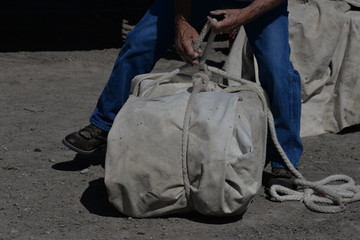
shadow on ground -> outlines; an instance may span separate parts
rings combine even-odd
[[[83,206],[91,213],[96,215],[108,217],[116,217],[125,218],[129,217],[121,213],[109,202],[107,190],[104,182],[104,178],[100,178],[95,180],[90,181],[89,185],[82,195],[80,201]],[[61,171],[80,171],[91,166],[101,165],[104,169],[106,151],[98,151],[88,155],[77,154],[73,160],[64,162],[57,163],[52,166],[53,169]],[[187,214],[175,214],[163,218],[182,218],[190,220],[190,221],[208,224],[225,224],[238,221],[242,219],[242,216],[238,216],[219,218],[205,216],[195,212],[192,212]],[[264,172],[262,177],[265,181],[271,177],[271,174]]]
[[[53,169],[63,171],[80,171],[91,166],[95,166],[100,165],[104,168],[105,166],[105,151],[98,151],[88,155],[84,155],[78,154],[74,157],[74,159],[69,161],[57,163],[52,166]]]
[[[89,182],[89,186],[84,192],[80,200],[80,201],[89,212],[100,216],[113,217],[126,217],[117,210],[108,200],[108,196],[105,184],[104,183],[104,178],[100,178]]]
[[[356,124],[358,125],[355,125],[345,128],[338,133],[338,134],[342,135],[350,133],[360,132],[360,124]]]
[[[104,178],[100,178],[89,182],[88,188],[84,192],[80,200],[83,205],[90,213],[95,214],[100,216],[113,217],[118,217],[125,218],[129,217],[122,214],[109,202],[106,187],[104,182]],[[177,214],[165,217],[163,218],[183,218],[187,219],[191,221],[209,224],[225,224],[238,221],[242,219],[242,216],[238,216],[222,218],[217,218],[205,216],[197,213],[190,213],[188,214]]]

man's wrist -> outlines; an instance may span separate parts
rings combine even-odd
[[[181,24],[188,23],[188,19],[182,15],[181,14],[177,14],[176,16],[175,14],[175,24],[176,26]]]

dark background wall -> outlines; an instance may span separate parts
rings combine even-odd
[[[130,25],[134,25],[143,15],[151,4],[153,0],[0,0],[0,30],[1,38],[0,51],[4,52],[9,51],[34,51],[57,50],[76,50],[99,49],[115,47],[120,47],[122,43],[123,34],[123,20],[129,21]]]

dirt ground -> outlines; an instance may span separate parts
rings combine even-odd
[[[146,219],[135,219],[124,216],[117,212],[108,201],[104,182],[104,165],[105,153],[101,152],[88,156],[81,156],[66,148],[60,141],[65,135],[86,125],[100,93],[111,71],[118,49],[74,51],[12,52],[0,53],[0,102],[1,106],[0,123],[0,239],[179,239],[305,239],[333,240],[338,239],[360,239],[360,202],[349,204],[344,212],[336,214],[321,214],[310,211],[300,202],[277,203],[266,199],[262,188],[243,218],[219,219],[193,215]],[[356,182],[360,183],[360,130],[356,126],[343,134],[328,134],[303,138],[305,150],[302,160],[300,171],[310,180],[319,180],[331,174],[342,173],[353,177]],[[167,71],[181,65],[180,61],[169,54],[158,62],[154,71]],[[224,58],[225,47],[223,43],[218,42],[211,57],[211,62],[221,64]]]

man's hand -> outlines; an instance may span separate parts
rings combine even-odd
[[[175,47],[180,57],[187,63],[191,65],[195,65],[199,64],[198,56],[199,58],[199,52],[195,51],[193,46],[195,42],[199,36],[198,32],[190,25],[189,21],[191,13],[192,0],[174,0],[175,8]]]
[[[195,42],[199,36],[198,32],[185,20],[183,18],[182,20],[178,20],[176,23],[175,46],[175,47],[180,57],[187,63],[193,65],[198,65],[199,63],[198,56],[199,58],[199,52],[195,51],[194,47],[193,46]]]
[[[225,9],[223,10],[218,10],[212,11],[209,13],[213,16],[208,16],[208,19],[210,22],[212,30],[219,34],[226,33],[231,33],[242,25],[246,24],[249,20],[245,9]],[[223,19],[218,21],[214,21],[213,18],[214,17],[219,17],[219,16],[223,18]]]
[[[270,11],[285,0],[254,0],[251,4],[244,8],[238,9],[228,9],[211,11],[210,15],[217,17],[221,16],[223,19],[216,22],[211,16],[208,16],[208,19],[210,22],[212,30],[219,34],[226,33],[232,34],[235,32],[243,25],[248,23],[252,21],[266,12]]]

